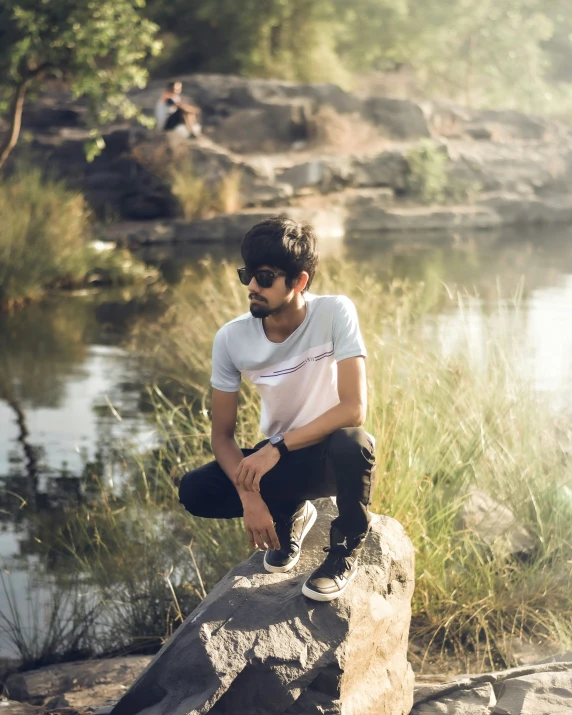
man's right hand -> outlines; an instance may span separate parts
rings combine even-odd
[[[258,491],[246,491],[236,482],[236,471],[244,456],[234,439],[234,432],[236,424],[238,407],[238,392],[225,392],[213,388],[212,409],[212,435],[211,439],[215,458],[226,474],[236,487],[243,506],[244,522],[249,542],[255,548],[279,550],[280,545],[268,507]]]
[[[249,497],[243,501],[244,510],[243,515],[245,527],[249,542],[255,548],[264,549],[272,549],[276,550],[280,549],[280,544],[275,529],[272,517],[267,505],[258,494],[250,493]]]

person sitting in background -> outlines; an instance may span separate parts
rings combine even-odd
[[[170,131],[182,127],[186,128],[189,136],[199,136],[201,129],[198,119],[200,114],[200,109],[196,106],[185,103],[181,100],[182,83],[171,81],[167,83],[166,90],[156,104],[155,113],[158,129],[165,131]]]

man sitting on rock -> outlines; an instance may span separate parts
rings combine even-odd
[[[182,83],[178,81],[174,82],[167,82],[166,90],[156,104],[155,113],[158,128],[167,131],[173,130],[181,127],[185,127],[189,136],[199,136],[201,129],[198,120],[200,113],[199,108],[183,102],[181,98],[182,87]]]
[[[375,459],[373,440],[361,427],[365,420],[367,396],[364,343],[361,336],[355,307],[348,297],[336,295],[317,296],[308,292],[319,260],[313,227],[282,217],[270,218],[255,225],[245,236],[240,250],[246,267],[238,269],[239,280],[249,291],[250,311],[223,326],[214,337],[212,365],[212,448],[216,460],[184,475],[180,487],[180,501],[192,515],[210,518],[243,518],[251,546],[265,549],[264,566],[268,572],[288,572],[298,563],[303,540],[316,520],[316,508],[307,500],[336,495],[339,516],[332,522],[327,557],[303,584],[303,595],[318,601],[330,601],[342,594],[356,573],[358,558],[367,534],[370,518],[368,507]],[[251,449],[240,449],[235,440],[239,388],[242,376],[256,385],[262,398],[261,431],[268,437]]]

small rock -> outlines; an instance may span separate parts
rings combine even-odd
[[[482,490],[472,488],[459,512],[459,523],[461,529],[472,531],[500,557],[515,555],[523,557],[529,556],[533,551],[536,545],[536,540],[527,529],[518,523],[515,515],[508,507],[499,503]]]
[[[482,685],[465,690],[460,689],[450,695],[431,701],[417,705],[411,710],[411,715],[488,715],[490,712],[490,708],[496,704],[496,697],[492,686],[489,682]]]
[[[44,708],[49,711],[59,710],[63,708],[69,708],[70,704],[64,695],[62,694],[53,697],[48,699],[44,704]]]

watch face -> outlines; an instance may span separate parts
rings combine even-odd
[[[283,441],[283,437],[280,433],[276,435],[272,436],[269,441],[273,446]]]

